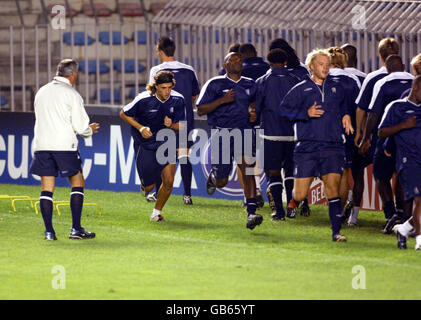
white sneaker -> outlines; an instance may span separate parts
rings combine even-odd
[[[147,202],[155,202],[157,201],[156,194],[157,193],[150,193],[146,195],[146,198]]]
[[[349,227],[359,227],[359,226],[358,222],[348,222],[347,225]]]
[[[165,222],[165,221],[164,217],[160,214],[159,215],[151,216],[150,219],[151,221],[156,222]]]
[[[402,225],[400,224],[396,224],[392,229],[393,232],[396,236],[398,229],[399,231],[399,227]]]

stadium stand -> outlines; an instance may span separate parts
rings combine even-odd
[[[376,49],[379,40],[386,36],[393,36],[401,46],[404,61],[409,61],[416,53],[421,52],[421,3],[416,1],[392,0],[299,1],[243,0],[239,11],[237,2],[228,3],[221,0],[180,0],[176,1],[144,0],[2,0],[0,8],[0,67],[6,76],[0,79],[0,92],[8,101],[7,108],[18,111],[31,111],[33,92],[52,78],[58,61],[65,57],[72,57],[88,66],[88,73],[82,72],[77,83],[77,88],[87,104],[99,103],[100,89],[109,88],[112,96],[115,88],[121,88],[121,104],[125,103],[129,90],[146,84],[149,69],[159,62],[153,49],[160,35],[171,35],[177,43],[176,59],[191,64],[196,70],[201,84],[217,73],[222,58],[231,42],[250,42],[254,44],[260,56],[266,56],[268,44],[273,38],[282,37],[289,41],[302,60],[312,48],[338,45],[348,42],[359,47],[359,68],[368,73],[379,66]],[[65,29],[53,28],[52,22],[59,20],[51,11],[54,5],[60,5],[67,9],[63,20]],[[115,70],[113,60],[137,61],[138,68],[132,64],[133,73]],[[365,20],[356,19],[358,13],[356,9],[364,11]],[[104,73],[104,64],[110,68],[109,73]]]
[[[147,19],[153,15],[150,9],[153,1],[145,0],[115,0],[93,1],[93,7],[90,0],[2,0],[0,7],[0,68],[7,77],[0,79],[0,92],[3,97],[0,110],[25,111],[32,111],[34,93],[54,75],[56,65],[62,58],[73,57],[80,62],[80,74],[76,86],[87,104],[102,103],[111,99],[102,98],[101,89],[109,90],[112,98],[116,88],[128,94],[129,89],[145,85],[147,78]],[[65,22],[64,29],[52,28],[53,19],[57,22]],[[111,104],[122,104],[129,98],[126,94],[122,99],[116,98]],[[59,11],[52,12],[53,8],[58,5],[66,9],[65,14],[60,15]],[[121,68],[123,58],[125,68]],[[137,61],[137,67],[133,61]],[[162,3],[157,7],[162,7]],[[114,64],[114,60],[119,60]]]

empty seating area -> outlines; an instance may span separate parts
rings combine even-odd
[[[6,76],[0,79],[0,93],[1,97],[0,110],[33,111],[33,93],[54,77],[56,64],[63,58],[76,58],[79,62],[79,75],[76,86],[87,104],[109,104],[120,105],[126,103],[145,87],[148,74],[148,52],[155,54],[153,48],[158,36],[151,37],[151,43],[147,43],[148,34],[147,29],[148,21],[165,5],[165,1],[143,0],[71,0],[3,0],[0,9],[0,67]],[[2,21],[1,17],[8,17]]]

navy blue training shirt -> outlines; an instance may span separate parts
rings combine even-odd
[[[290,73],[287,68],[272,68],[265,75],[259,78],[256,82],[257,86],[256,107],[256,112],[260,120],[260,129],[264,129],[264,137],[265,137],[271,140],[288,141],[293,141],[294,136],[293,123],[286,118],[281,116],[279,106],[285,96],[289,91],[293,87],[299,82],[298,78]]]
[[[405,98],[394,101],[387,106],[384,116],[379,126],[379,128],[391,127],[403,122],[412,117],[417,116],[417,123],[415,128],[402,130],[393,136],[396,147],[396,166],[397,172],[405,168],[417,167],[421,168],[421,104],[419,105],[412,102],[407,97]]]
[[[250,58],[245,58],[243,59],[243,63],[242,76],[250,78],[254,80],[256,80],[260,77],[264,75],[270,68],[269,64],[262,59],[264,58],[258,57],[252,57]],[[220,75],[225,75],[227,71],[223,68],[221,68],[218,73]]]
[[[402,99],[409,96],[410,93],[412,88],[408,88],[410,89],[405,90],[402,94],[400,98]]]
[[[406,72],[393,72],[376,83],[373,90],[373,95],[369,107],[369,111],[377,114],[381,118],[387,105],[391,102],[400,98],[403,92],[412,87],[412,82],[414,78],[410,73]]]
[[[334,80],[330,74],[324,81],[321,87],[309,78],[299,83],[289,91],[281,103],[280,107],[281,115],[294,122],[295,140],[310,142],[312,147],[307,150],[296,149],[296,151],[303,152],[311,152],[318,146],[312,142],[320,142],[333,143],[342,146],[344,142],[342,119],[344,115],[349,114],[348,102],[345,95],[345,91],[339,81]],[[308,110],[315,102],[326,112],[319,118],[310,118],[308,114]]]
[[[373,96],[369,106],[368,111],[376,113],[380,120],[383,117],[386,106],[393,101],[400,99],[402,93],[412,86],[412,82],[414,77],[410,74],[406,72],[393,72],[380,80],[376,83],[373,89]],[[377,147],[379,150],[383,150],[384,139],[377,139]],[[373,132],[373,136],[375,135],[377,138],[377,127]]]
[[[288,71],[292,74],[296,76],[300,81],[305,80],[311,76],[308,69],[307,68],[304,64],[300,63],[300,66],[299,66],[292,68],[288,68]]]
[[[361,88],[360,93],[355,102],[359,108],[367,112],[372,98],[374,85],[375,85],[377,81],[387,76],[388,74],[386,67],[383,66],[382,68],[373,72],[369,73],[363,83]]]
[[[156,73],[163,70],[170,71],[174,73],[174,77],[176,82],[174,90],[183,95],[185,100],[186,108],[186,118],[188,125],[190,129],[194,128],[194,115],[192,101],[192,96],[197,96],[200,92],[198,80],[194,68],[189,65],[176,61],[169,61],[160,64],[151,68],[150,72],[149,83],[151,83],[155,80],[153,78]]]
[[[156,149],[165,141],[156,141],[156,135],[159,130],[168,128],[164,124],[165,115],[171,118],[173,123],[176,123],[185,119],[184,111],[185,109],[185,102],[183,96],[175,91],[173,89],[169,98],[165,101],[159,100],[156,95],[150,95],[149,90],[138,94],[132,102],[123,107],[123,111],[125,115],[134,118],[140,125],[149,127],[153,135],[153,136],[147,139],[143,138],[140,132],[132,126],[131,131],[134,142],[142,145],[151,149]]]
[[[264,58],[258,57],[253,57],[249,58],[245,58],[243,59],[243,63],[242,76],[256,80],[265,74],[270,68],[269,64],[262,59]]]
[[[356,112],[357,106],[355,101],[359,94],[361,87],[360,80],[356,76],[351,74],[347,72],[343,69],[336,68],[332,68],[329,72],[333,79],[339,82],[343,87],[345,91],[348,106],[353,128],[356,128]],[[352,145],[354,144],[353,139],[354,134],[347,136],[347,141]]]
[[[360,81],[361,86],[362,85],[367,76],[367,74],[353,67],[348,67],[344,69],[346,72],[357,77]]]
[[[210,103],[222,97],[232,88],[235,92],[235,100],[230,103],[226,103],[221,105],[212,112],[206,115],[209,126],[213,127],[228,128],[246,128],[250,127],[249,116],[249,107],[251,103],[255,102],[257,87],[255,81],[249,78],[242,77],[237,82],[226,76],[219,76],[209,79],[202,88],[196,103],[198,108],[202,105]]]

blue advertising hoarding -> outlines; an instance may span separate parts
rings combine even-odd
[[[90,114],[91,122],[99,122],[101,127],[98,133],[87,139],[79,138],[79,149],[83,162],[83,173],[86,180],[86,189],[106,190],[118,192],[131,191],[136,192],[140,191],[140,182],[137,175],[133,148],[129,125],[124,122],[117,115]],[[33,157],[33,131],[35,120],[34,113],[22,113],[0,112],[0,183],[7,184],[40,185],[40,177],[29,174],[29,167]],[[193,165],[192,196],[198,196],[209,197],[205,190],[206,179],[210,169],[210,164],[205,161]],[[230,175],[230,181],[224,189],[218,189],[212,197],[228,199],[240,199],[243,194],[237,177],[237,173],[234,168]],[[179,167],[177,164],[173,194],[183,195],[183,186]],[[57,179],[57,186],[68,186],[68,181],[64,179]],[[199,121],[197,126],[205,127],[204,121]],[[261,179],[263,188],[266,186],[262,175]],[[209,153],[209,148],[204,149]],[[208,158],[205,153],[204,159]]]

